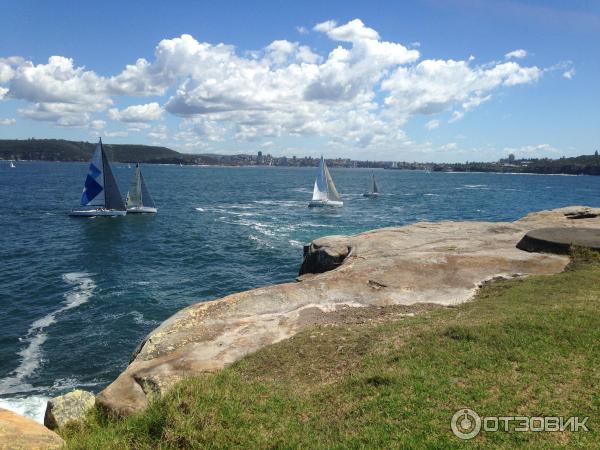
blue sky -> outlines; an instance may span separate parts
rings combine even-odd
[[[369,159],[439,161],[493,160],[510,153],[530,157],[588,154],[600,148],[600,2],[582,1],[450,0],[423,0],[410,2],[274,2],[155,2],[4,1],[0,24],[0,138],[50,137],[93,141],[102,135],[107,142],[158,144],[186,152],[267,152],[276,155],[324,155]]]

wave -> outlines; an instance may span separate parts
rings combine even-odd
[[[31,384],[25,382],[40,366],[42,359],[42,346],[48,337],[44,330],[57,321],[57,316],[66,311],[77,307],[87,302],[91,296],[96,286],[88,273],[78,272],[63,274],[63,280],[72,286],[71,290],[65,294],[65,299],[62,307],[33,322],[28,331],[27,335],[19,340],[27,343],[27,346],[17,353],[21,359],[19,364],[9,377],[0,380],[0,394],[10,394],[35,390]]]
[[[145,326],[152,325],[156,326],[155,325],[159,324],[159,321],[146,319],[145,318],[141,312],[137,311],[133,311],[129,313],[133,317],[133,321],[139,325],[143,325]]]
[[[43,421],[47,403],[50,397],[44,396],[30,396],[26,397],[17,397],[0,399],[0,408],[2,408],[16,413],[22,416],[28,417],[39,423],[43,423]]]

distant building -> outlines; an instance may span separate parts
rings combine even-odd
[[[258,151],[257,160],[257,165],[262,165],[263,163],[263,156],[262,151]]]

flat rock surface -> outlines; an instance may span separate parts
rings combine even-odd
[[[275,285],[238,293],[213,301],[199,303],[179,311],[147,336],[129,366],[116,380],[97,396],[97,403],[112,412],[126,415],[145,408],[150,397],[164,392],[183,377],[217,370],[263,347],[289,337],[306,328],[323,322],[324,313],[353,307],[426,304],[431,305],[454,305],[471,299],[482,282],[497,277],[536,274],[550,274],[562,271],[568,262],[567,256],[520,251],[516,246],[526,232],[539,228],[600,228],[600,217],[591,217],[574,220],[567,218],[582,212],[598,214],[600,210],[581,207],[571,207],[534,213],[514,222],[422,222],[407,226],[379,229],[352,236],[321,237],[306,248],[303,273],[298,282]],[[319,264],[331,265],[331,257],[342,257],[341,263],[335,269],[321,273]],[[318,257],[312,256],[312,252],[323,252]]]
[[[558,227],[552,227],[550,228],[542,228],[529,231],[521,240],[518,244],[518,248],[528,251],[532,251],[558,253],[567,254],[572,244],[590,248],[600,251],[600,229],[573,227],[564,228]]]
[[[0,409],[0,450],[35,450],[58,449],[63,447],[64,441],[57,434],[38,423],[34,421],[7,410]]]

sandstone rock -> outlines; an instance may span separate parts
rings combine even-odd
[[[574,227],[600,228],[600,218],[595,217],[570,220],[565,214],[581,211],[583,206],[529,214],[524,218],[511,223],[459,222],[419,223],[402,227],[380,229],[351,236],[337,236],[318,239],[306,247],[302,272],[317,274],[301,276],[300,282],[275,285],[234,294],[218,300],[195,304],[175,314],[147,336],[128,367],[116,380],[97,396],[97,402],[110,411],[120,414],[129,414],[143,409],[151,396],[163,394],[178,380],[185,376],[218,370],[249,353],[286,338],[317,322],[324,311],[335,311],[342,308],[367,306],[410,305],[418,303],[453,305],[469,300],[482,282],[500,276],[555,273],[562,271],[568,262],[567,256],[523,252],[515,246],[527,231],[543,227]],[[590,214],[598,214],[600,210],[589,209]]]
[[[81,390],[75,390],[64,395],[52,399],[48,401],[43,423],[49,428],[53,430],[62,427],[68,423],[82,421],[86,413],[94,407],[95,403],[95,395],[89,392]]]
[[[65,444],[61,437],[52,431],[32,420],[21,416],[15,413],[0,408],[0,450],[34,450],[59,449]]]
[[[534,252],[545,252],[561,254],[568,254],[572,244],[600,251],[600,229],[580,228],[573,228],[543,228],[530,231],[518,242],[517,247],[522,250]]]

